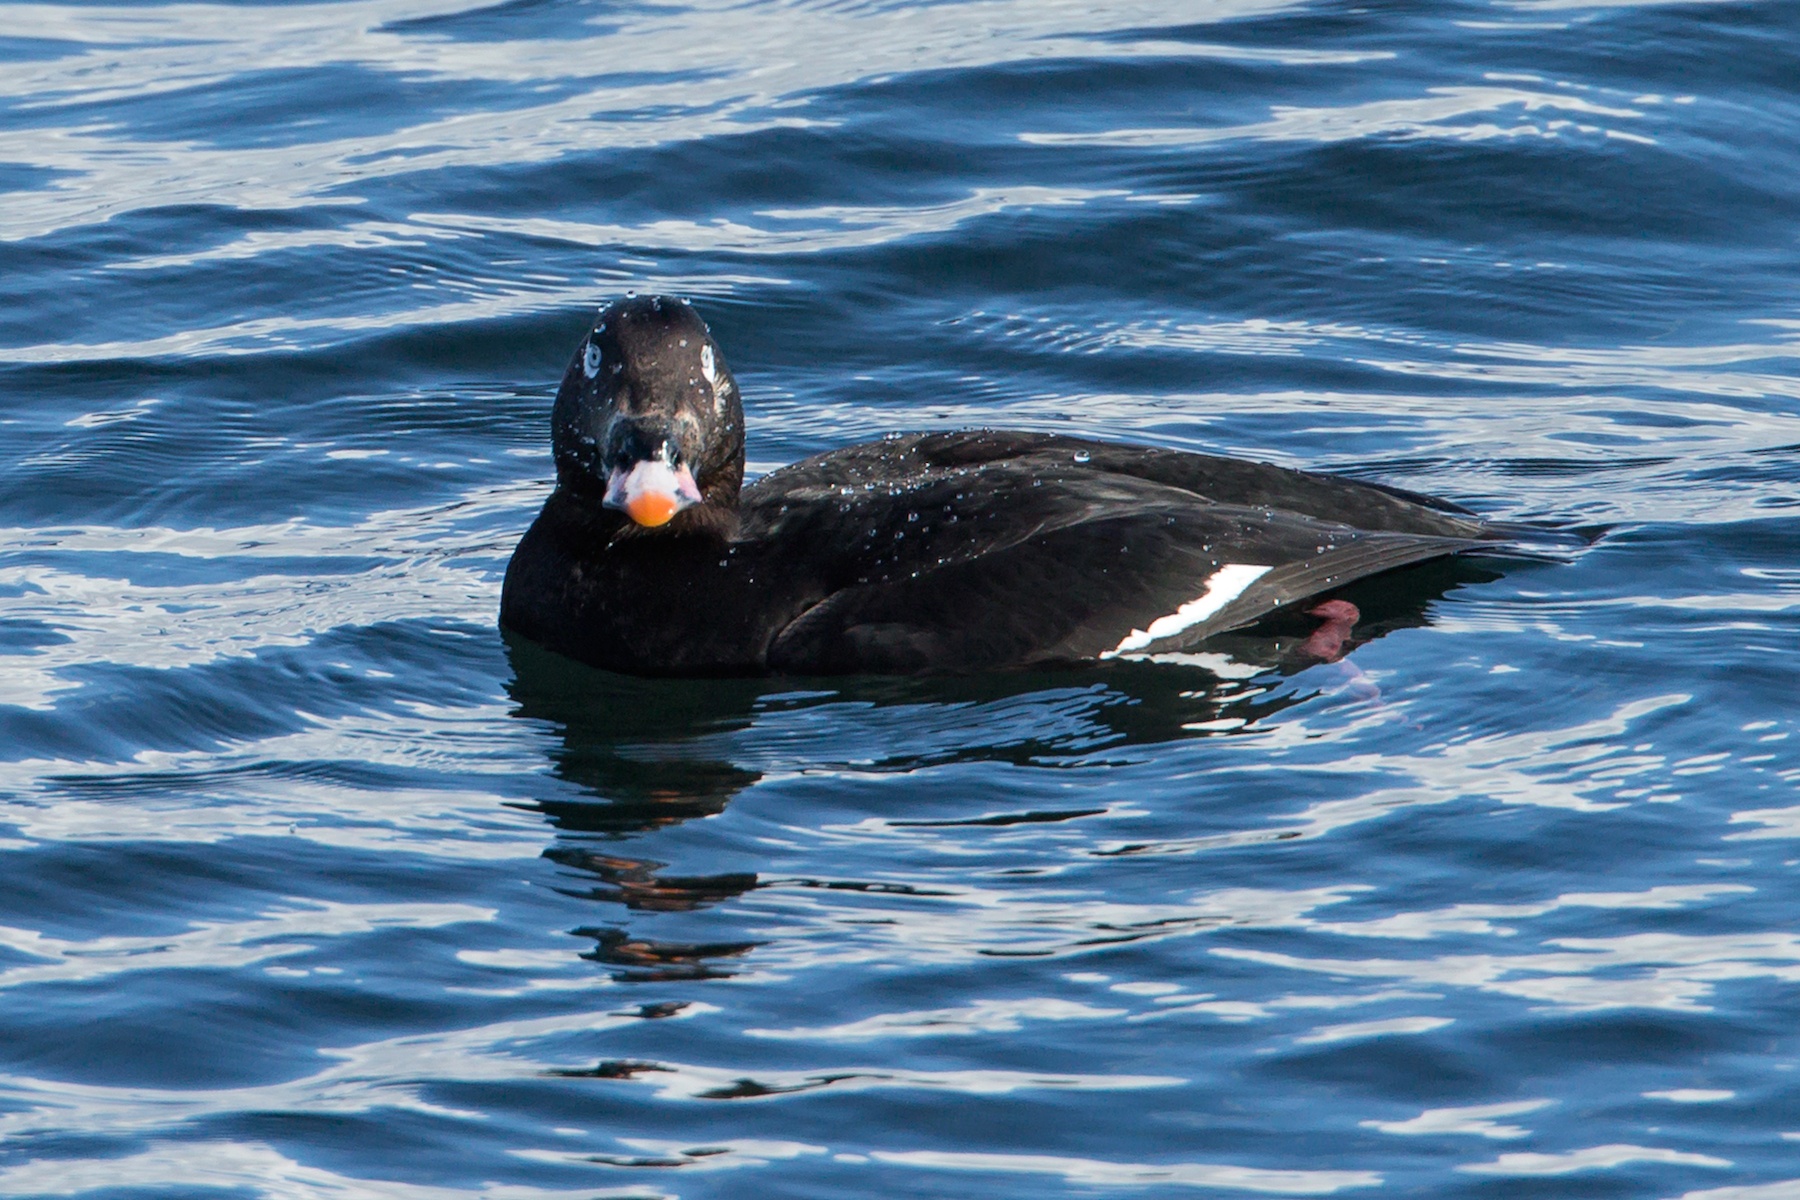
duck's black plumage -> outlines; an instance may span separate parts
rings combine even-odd
[[[508,564],[500,621],[522,636],[595,666],[645,675],[969,671],[1175,651],[1376,572],[1458,552],[1495,536],[1477,517],[1448,503],[1380,485],[1214,456],[1040,434],[989,430],[904,436],[816,455],[743,487],[743,419],[737,389],[718,347],[692,308],[675,299],[638,297],[602,309],[565,377],[552,418],[558,485]]]

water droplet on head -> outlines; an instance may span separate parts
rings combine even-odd
[[[1090,461],[1090,454],[1085,451],[1076,451],[1073,455],[1073,462],[1080,464],[1084,464]]]
[[[908,512],[907,519],[910,524],[919,521],[920,515],[917,511]]]

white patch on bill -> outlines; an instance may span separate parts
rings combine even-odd
[[[1225,564],[1206,581],[1203,593],[1171,614],[1156,619],[1145,629],[1135,629],[1112,650],[1102,654],[1101,658],[1110,658],[1143,650],[1155,643],[1175,636],[1216,614],[1273,567],[1263,565]]]

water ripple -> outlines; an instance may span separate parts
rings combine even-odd
[[[1157,0],[684,0],[671,4],[382,0],[242,6],[17,4],[0,59],[0,613],[0,987],[0,1194],[535,1199],[743,1195],[1424,1194],[1460,1200],[1508,1189],[1711,1200],[1791,1197],[1795,859],[1796,391],[1792,220],[1800,162],[1791,5],[1482,0],[1450,10]],[[1352,590],[1364,617],[1343,663],[1284,657],[1285,617],[1177,659],[966,679],[636,681],[574,667],[494,631],[504,559],[552,481],[545,422],[560,371],[595,304],[632,287],[693,295],[745,385],[752,474],[889,429],[1010,426],[1220,452],[1422,489],[1536,530],[1519,549],[1389,575]]]

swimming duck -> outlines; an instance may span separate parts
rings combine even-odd
[[[1198,453],[1028,432],[977,430],[896,436],[812,456],[745,486],[744,416],[738,388],[719,347],[690,303],[671,297],[627,297],[600,310],[565,374],[551,414],[556,487],[513,554],[503,584],[501,626],[589,665],[643,676],[965,672],[1168,654],[1381,571],[1457,553],[1501,536],[1470,512],[1443,501],[1383,485]],[[1338,600],[1309,609],[1340,633],[1355,609]]]

